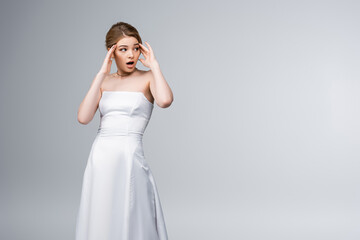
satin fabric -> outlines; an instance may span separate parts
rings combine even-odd
[[[145,96],[142,92],[112,91],[104,91],[99,103],[100,123],[97,134],[91,148],[83,177],[81,198],[76,223],[76,240],[164,240],[168,239],[163,213],[156,184],[150,168],[144,155],[142,138],[151,116],[154,106]]]

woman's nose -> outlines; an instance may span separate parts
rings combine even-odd
[[[132,57],[134,56],[132,55],[134,55],[132,51],[129,51],[129,56]]]

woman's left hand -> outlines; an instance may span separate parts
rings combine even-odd
[[[150,68],[154,65],[157,64],[157,61],[154,55],[154,53],[151,47],[148,43],[149,42],[145,42],[149,49],[148,49],[143,45],[140,43],[139,42],[141,52],[145,58],[146,59],[140,59],[139,57],[139,61],[146,67]]]

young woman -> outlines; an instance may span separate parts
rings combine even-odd
[[[89,155],[83,178],[83,183],[80,204],[76,224],[76,240],[167,240],[168,237],[160,200],[155,181],[143,150],[142,136],[150,119],[155,102],[160,107],[165,108],[170,106],[173,100],[172,91],[163,76],[151,46],[146,42],[147,48],[143,44],[138,32],[132,25],[122,22],[118,22],[111,27],[106,36],[106,45],[108,52],[100,70],[94,79],[88,92],[80,105],[78,112],[78,121],[83,124],[89,124],[98,108],[100,113],[100,124]],[[138,59],[146,67],[150,68],[149,72],[136,69]],[[117,69],[116,73],[110,74],[112,62],[111,58],[115,59]],[[141,52],[145,59],[139,59]]]

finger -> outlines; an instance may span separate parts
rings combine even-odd
[[[146,58],[148,57],[149,53],[150,52],[145,51],[147,50],[141,49],[139,50],[141,50],[141,54]]]
[[[111,55],[111,54],[116,48],[116,44],[115,44],[109,49],[108,54]]]
[[[113,47],[114,49],[115,44],[113,45],[109,48],[108,52],[112,51]]]
[[[147,52],[143,50],[142,52],[141,52],[144,57],[147,56],[148,56],[148,52]]]
[[[145,42],[148,47],[152,53],[153,50],[151,46],[150,46],[148,42]]]
[[[116,44],[114,44],[109,50],[106,56],[107,59],[110,59],[112,54],[116,48]]]
[[[145,46],[140,43],[139,43],[142,49],[147,52],[149,51]]]
[[[139,43],[140,49],[141,50],[143,51],[148,50],[140,43]]]

